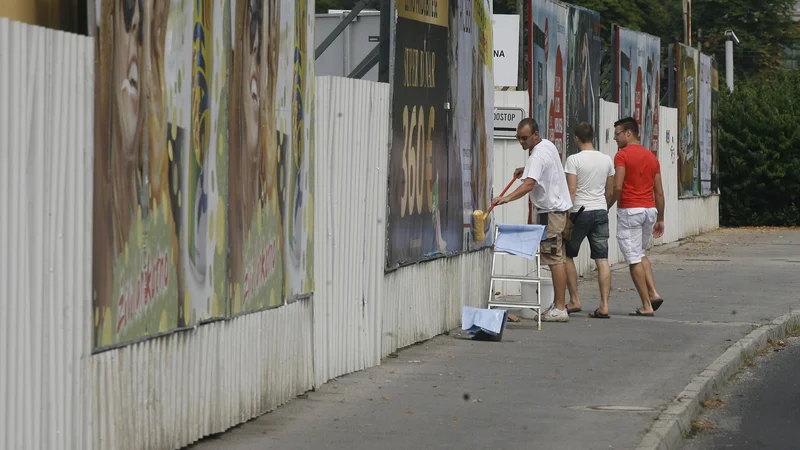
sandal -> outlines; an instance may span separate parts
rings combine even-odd
[[[659,298],[660,299],[652,300],[651,299],[651,304],[654,311],[657,311],[663,303],[664,302],[663,299]]]
[[[600,313],[599,308],[594,311],[595,312],[589,313],[589,317],[594,318],[605,319],[609,319],[611,315]]]
[[[654,313],[645,313],[641,312],[641,309],[638,309],[634,311],[636,312],[629,313],[629,316],[651,317],[654,317]]]

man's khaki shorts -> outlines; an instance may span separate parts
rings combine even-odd
[[[542,265],[554,265],[565,264],[566,260],[565,253],[565,244],[563,236],[567,221],[567,212],[551,212],[549,213],[539,213],[539,224],[546,225],[546,238],[540,243],[540,260]]]

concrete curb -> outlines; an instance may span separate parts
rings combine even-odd
[[[745,357],[751,357],[760,349],[766,346],[768,341],[785,337],[794,325],[800,324],[800,312],[791,312],[756,329],[735,343],[692,381],[667,407],[659,416],[636,449],[641,450],[673,450],[681,447],[684,435],[691,431],[691,421],[698,416],[702,408],[702,402],[709,398],[727,383],[728,379],[739,369]]]

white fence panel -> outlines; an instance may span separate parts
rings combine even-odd
[[[229,321],[222,321],[198,326],[194,330],[181,332],[92,356],[89,370],[83,375],[91,388],[93,434],[92,449],[170,449],[183,447],[207,435],[222,431],[272,410],[313,387],[312,338],[312,309],[310,301],[302,300],[280,308],[241,316]]]
[[[342,78],[318,77],[316,81],[316,181],[315,214],[317,226],[315,230],[316,286],[314,301],[314,342],[316,382],[320,384],[337,376],[380,364],[381,307],[383,293],[387,173],[389,130],[389,84]]]
[[[491,261],[491,250],[482,250],[449,258],[440,259],[404,267],[387,274],[384,281],[383,332],[382,354],[385,356],[396,350],[433,337],[460,326],[462,306],[485,307],[488,300],[489,276]]]
[[[678,134],[679,134],[677,109],[661,107],[659,111],[660,136],[659,157],[665,194],[666,205],[665,210],[665,235],[656,241],[656,244],[668,243],[715,229],[719,227],[719,196],[700,197],[684,199],[678,199]]]
[[[89,212],[91,207],[91,152],[93,105],[91,101],[93,51],[91,41],[83,37],[13,22],[0,17],[0,178],[3,184],[0,194],[0,343],[0,449],[67,449],[84,448],[85,382],[81,377],[81,357],[89,349],[90,312],[89,303],[91,228]]]

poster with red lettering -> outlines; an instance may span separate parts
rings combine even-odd
[[[658,148],[658,112],[660,100],[661,55],[660,38],[644,33],[623,28],[615,25],[613,29],[613,46],[615,54],[614,71],[616,82],[612,84],[613,98],[619,105],[620,117],[632,117],[639,123],[641,144],[657,154]]]
[[[313,52],[308,51],[313,30],[313,1],[274,0],[169,2],[96,0],[95,130],[92,267],[93,350],[102,351],[238,314],[280,306],[313,290],[312,214],[308,214],[313,193],[312,121],[309,112],[313,74]]]
[[[529,74],[531,105],[531,115],[538,123],[541,136],[551,140],[562,155],[566,151],[565,136],[566,101],[565,90],[567,67],[567,18],[568,8],[563,4],[550,0],[532,0],[531,5],[530,42],[529,42],[531,54]]]

